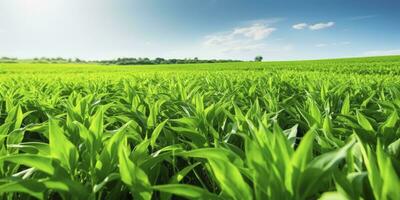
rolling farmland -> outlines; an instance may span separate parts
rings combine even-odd
[[[0,199],[229,199],[239,200],[254,199],[400,199],[400,56],[381,57],[283,62],[260,62],[135,66],[121,66],[86,64],[56,64],[0,63]]]

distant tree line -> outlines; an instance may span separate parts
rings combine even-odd
[[[18,61],[18,59],[17,58],[7,57],[1,57],[0,60],[1,63],[17,63]]]
[[[82,59],[76,58],[75,59],[58,57],[53,58],[43,57],[31,59],[26,59],[20,60],[16,58],[0,57],[0,62],[5,63],[5,62],[10,63],[15,63],[20,61],[38,63],[96,63],[108,65],[141,65],[164,64],[181,64],[204,63],[213,63],[236,62],[241,62],[240,60],[220,59],[198,59],[197,57],[193,58],[177,59],[171,59],[157,58],[153,59],[145,58],[121,58],[110,60],[95,60],[87,61]]]
[[[17,58],[9,57],[1,57],[1,60],[19,60]]]
[[[171,59],[157,58],[153,59],[145,58],[120,58],[112,60],[105,60],[97,61],[98,63],[112,65],[141,65],[162,64],[182,64],[203,63],[213,63],[234,62],[240,62],[240,60],[229,60],[213,59],[209,60],[199,59],[196,56],[195,58],[175,59]]]
[[[83,63],[87,62],[78,58],[73,59],[69,58],[64,58],[60,57],[52,58],[42,57],[40,58],[34,58],[33,61],[35,63]]]
[[[45,57],[36,58],[30,59],[21,59],[10,57],[0,57],[0,63],[14,63],[23,62],[42,63],[81,63],[88,62],[77,58],[75,59],[68,58],[68,59],[60,57],[51,58]]]

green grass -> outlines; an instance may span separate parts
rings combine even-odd
[[[212,64],[137,66],[105,66],[90,64],[62,64],[0,63],[0,188],[0,199],[175,199],[179,198],[196,199],[378,199],[400,199],[400,56],[285,62],[251,62]]]

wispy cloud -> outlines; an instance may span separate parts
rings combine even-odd
[[[324,43],[318,43],[320,44],[316,44],[315,47],[319,47],[319,48],[328,46],[328,44]]]
[[[368,51],[363,53],[364,56],[372,56],[389,55],[400,55],[400,49],[395,49],[393,50],[376,50]]]
[[[234,28],[233,30],[222,33],[214,34],[206,36],[203,45],[210,47],[219,49],[224,52],[231,51],[246,51],[260,49],[264,47],[264,46],[260,41],[265,39],[270,36],[273,32],[277,30],[276,28],[263,24],[255,23],[248,26]]]
[[[364,15],[362,16],[358,16],[350,17],[349,20],[353,20],[354,21],[368,19],[377,17],[377,15]]]
[[[293,29],[300,30],[304,29],[308,27],[308,24],[306,23],[298,23],[300,24],[296,24],[292,26]]]
[[[309,27],[310,30],[320,30],[332,27],[335,25],[335,22],[328,22],[326,23],[319,23],[311,25]]]
[[[351,43],[347,41],[343,41],[345,42],[341,42],[327,43],[320,43],[315,45],[315,47],[322,48],[322,47],[337,46],[341,46],[350,45]]]
[[[247,24],[263,24],[270,25],[275,24],[279,22],[281,22],[287,19],[283,18],[284,17],[274,17],[274,18],[258,19],[255,20],[243,21]]]
[[[254,25],[247,27],[237,28],[233,31],[232,35],[235,36],[242,36],[253,39],[254,40],[259,40],[263,39],[267,37],[273,32],[277,29],[276,28],[268,27],[264,25],[258,24],[254,24]]]
[[[332,27],[335,25],[335,22],[331,22],[333,21],[324,23],[323,22],[314,24],[308,24],[303,22],[303,23],[294,24],[292,27],[294,29],[298,30],[302,30],[307,28],[311,30],[320,30]]]

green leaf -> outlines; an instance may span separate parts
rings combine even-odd
[[[346,115],[350,113],[350,96],[351,95],[347,94],[345,100],[344,98],[343,104],[341,110],[341,114]]]
[[[297,192],[295,193],[304,198],[301,199],[306,199],[310,198],[313,194],[317,193],[320,189],[324,188],[328,184],[323,180],[326,180],[326,177],[329,177],[329,173],[331,173],[333,169],[337,168],[339,162],[345,159],[348,151],[353,145],[355,141],[351,141],[343,147],[337,150],[331,152],[325,153],[315,158],[308,164],[306,169],[302,172],[300,176],[299,181],[295,187],[297,188]]]
[[[347,144],[341,148],[330,152],[325,153],[315,158],[309,163],[308,167],[310,168],[317,169],[321,169],[322,171],[326,171],[328,170],[345,158],[349,150],[354,145],[355,141],[354,140],[349,142]]]
[[[397,122],[399,121],[399,117],[396,111],[394,111],[384,123],[381,128],[384,135],[393,134],[395,131]]]
[[[377,159],[381,176],[383,182],[382,187],[382,192],[379,199],[400,199],[400,190],[399,192],[400,184],[400,178],[397,174],[396,170],[393,166],[391,159],[384,151],[382,146],[378,141],[377,150]]]
[[[96,156],[92,156],[93,161],[91,162],[96,162],[95,167],[97,171],[96,172],[97,178],[101,179],[105,179],[108,176],[114,171],[117,166],[118,162],[118,154],[119,144],[123,141],[126,128],[130,125],[132,121],[129,121],[124,125],[113,133],[113,135],[108,140],[104,141],[104,147],[100,155],[100,158],[96,158]]]
[[[302,170],[306,168],[307,164],[311,161],[312,157],[313,144],[316,133],[315,134],[316,126],[313,126],[304,136],[301,140],[301,141],[292,158],[292,165],[298,167],[299,170]]]
[[[48,144],[47,143],[35,142],[24,142],[26,143],[21,143],[12,145],[8,145],[8,147],[18,148],[20,150],[27,153],[32,154],[36,154],[44,156],[46,156],[50,155],[50,149]]]
[[[101,182],[100,183],[93,186],[92,192],[95,193],[99,192],[106,184],[117,179],[120,179],[120,175],[117,173],[112,173],[109,175]]]
[[[186,167],[178,172],[172,177],[171,178],[169,182],[171,184],[179,183],[185,176],[197,166],[201,164],[202,163],[198,162],[196,163],[195,163]]]
[[[295,125],[291,128],[287,130],[284,131],[284,134],[287,136],[288,140],[288,141],[292,147],[294,147],[297,135],[298,129],[298,124]]]
[[[225,160],[209,159],[209,163],[216,179],[218,183],[221,188],[221,190],[233,199],[242,200],[249,200],[253,199],[253,195],[248,184],[244,180],[239,170],[236,166]]]
[[[152,188],[161,192],[169,193],[180,196],[190,199],[210,200],[223,199],[221,198],[220,198],[216,195],[207,191],[207,190],[194,186],[190,185],[180,184],[169,184],[165,185],[161,185],[153,186]]]
[[[165,125],[168,120],[165,120],[156,127],[153,132],[150,139],[150,145],[154,148],[156,144],[156,141],[158,137],[161,132],[161,131]]]
[[[231,151],[225,149],[219,148],[202,148],[198,149],[194,149],[194,150],[177,153],[175,154],[178,156],[183,156],[208,159],[220,160],[224,160],[228,162],[231,162],[237,166],[243,166],[243,161],[238,155]]]
[[[17,154],[15,155],[11,155],[5,156],[0,158],[0,161],[7,161],[12,162],[16,164],[32,167],[38,170],[46,173],[50,175],[54,175],[55,169],[53,165],[53,160],[52,158],[38,155],[24,154]]]
[[[12,180],[14,181],[8,183],[2,184],[0,184],[0,194],[9,193],[14,193],[16,192],[25,193],[38,199],[44,199],[44,193],[46,189],[45,185],[35,180]]]
[[[99,138],[102,136],[104,128],[104,108],[102,107],[100,107],[95,114],[91,119],[90,128],[89,126],[89,131],[90,131],[97,137],[95,138]]]
[[[49,122],[49,144],[51,156],[56,159],[60,161],[62,165],[66,168],[72,173],[76,167],[78,160],[79,155],[77,150],[76,148],[68,139],[64,134],[64,132],[58,125],[58,121],[50,117]]]
[[[146,199],[151,199],[152,195],[152,193],[150,187],[150,183],[147,176],[143,170],[139,168],[136,164],[131,161],[127,153],[127,148],[125,143],[121,142],[120,145],[118,153],[119,163],[119,170],[122,182],[123,182],[128,186],[129,186],[133,194],[135,199],[145,200]]]
[[[390,154],[396,157],[399,155],[400,155],[400,139],[397,139],[397,140],[393,142],[388,146],[388,150]]]
[[[303,137],[298,147],[292,156],[291,161],[291,163],[286,165],[286,169],[285,175],[286,173],[285,185],[287,189],[293,196],[296,190],[296,189],[299,185],[300,177],[301,173],[306,169],[306,167],[311,160],[313,156],[312,152],[315,135],[316,125],[314,125]]]
[[[375,95],[377,93],[373,92],[369,97],[362,102],[360,106],[362,107],[360,108],[366,108],[369,103]]]
[[[357,111],[357,119],[360,126],[365,130],[372,132],[374,132],[374,130],[372,126],[365,116],[361,113],[362,112]]]
[[[322,116],[320,111],[317,105],[314,101],[314,100],[309,99],[309,112],[311,116],[315,121],[316,123],[320,124],[322,121]]]
[[[318,199],[321,200],[350,200],[347,197],[338,192],[326,192]]]
[[[24,116],[22,112],[21,106],[19,104],[17,105],[11,109],[7,116],[5,120],[5,123],[12,122],[14,123],[14,126],[10,129],[12,130],[19,129],[21,126]]]
[[[78,127],[79,131],[79,136],[91,146],[95,145],[94,144],[95,137],[94,133],[93,133],[86,128],[83,124],[77,121],[74,121],[73,124]]]
[[[364,162],[364,164],[368,172],[368,178],[374,195],[376,199],[380,199],[380,198],[382,191],[382,187],[383,183],[382,178],[379,172],[379,167],[377,163],[377,159],[375,154],[374,154],[369,146],[361,143],[361,151]]]
[[[62,178],[64,179],[56,179],[52,178],[52,179],[45,180],[40,183],[43,183],[46,187],[46,188],[51,190],[58,191],[63,193],[67,196],[74,194],[74,197],[80,197],[77,199],[86,199],[89,197],[89,193],[85,187],[81,184],[75,181],[68,179]]]

